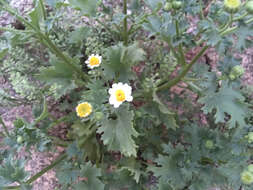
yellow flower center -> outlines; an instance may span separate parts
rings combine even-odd
[[[100,61],[98,60],[100,59],[94,56],[90,58],[90,62],[89,60],[91,66],[95,66],[100,64],[99,63]]]
[[[240,0],[225,0],[225,5],[230,8],[238,8],[240,6],[241,2]]]
[[[126,99],[125,94],[126,93],[122,90],[116,90],[115,94],[116,98],[116,99],[118,102],[122,102]]]
[[[92,107],[89,103],[85,102],[80,104],[79,104],[76,109],[77,115],[80,117],[87,117],[92,111]]]

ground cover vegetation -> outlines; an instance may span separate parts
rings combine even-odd
[[[237,55],[252,46],[253,16],[253,1],[227,0],[222,1],[188,0],[122,0],[115,6],[107,2],[98,0],[34,0],[34,8],[24,17],[5,0],[0,0],[0,12],[7,12],[15,18],[15,24],[0,28],[0,72],[13,87],[0,89],[0,104],[4,106],[33,105],[33,123],[18,117],[10,131],[0,117],[1,132],[0,177],[0,189],[32,189],[32,183],[49,170],[54,169],[61,189],[94,190],[116,190],[121,189],[142,190],[205,190],[212,187],[237,190],[241,189],[252,190],[253,186],[253,123],[251,91],[242,83],[241,78],[245,72]],[[23,167],[29,158],[19,159],[16,155],[18,151],[34,148],[39,151],[54,151],[57,146],[61,146],[64,150],[58,158],[40,172],[32,176]],[[66,138],[60,138],[49,132],[60,124],[66,125]],[[53,115],[49,108],[52,101],[56,102],[63,116],[59,118]],[[205,54],[212,48],[218,56],[217,63],[211,63]],[[190,18],[195,18],[198,22],[193,26]]]

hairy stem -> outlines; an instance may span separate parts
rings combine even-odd
[[[127,26],[128,28],[127,19],[127,0],[124,0],[123,5],[123,12],[125,16],[123,23],[124,27],[123,25],[124,30],[123,28],[124,32],[123,30],[124,38],[124,45],[127,46],[128,44],[128,30]]]
[[[161,84],[161,85],[157,87],[157,91],[159,91],[167,89],[175,85],[182,80],[189,71],[191,68],[205,52],[208,48],[210,46],[204,46],[201,50],[193,59],[190,63],[191,64],[186,65],[183,70],[178,76],[164,84]]]
[[[240,27],[238,25],[227,29],[219,34],[221,35],[222,36],[223,36],[229,33],[233,32]],[[245,22],[247,24],[251,24],[249,23],[253,22],[253,18],[250,19]]]
[[[180,63],[182,66],[186,65],[185,55],[184,54],[183,49],[181,41],[178,47],[180,49],[178,50],[179,52],[180,57],[179,58]],[[180,31],[179,24],[178,20],[175,20],[176,30],[177,37],[179,40],[180,36]]]
[[[9,132],[4,122],[3,121],[1,115],[0,118],[0,124],[3,126],[5,133],[6,136],[10,137],[10,136]]]

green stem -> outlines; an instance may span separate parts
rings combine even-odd
[[[8,129],[3,121],[2,117],[0,115],[0,124],[3,126],[6,136],[10,137],[10,135]]]
[[[58,137],[54,136],[50,136],[51,140],[52,138],[53,144],[54,144],[58,146],[64,147],[68,147],[69,143],[69,142],[73,142],[71,141],[65,141],[61,139]]]
[[[210,46],[204,46],[200,52],[196,55],[190,63],[191,64],[186,65],[181,73],[176,77],[170,81],[164,84],[159,85],[157,88],[157,92],[163,90],[167,89],[175,85],[182,80],[183,76],[184,78],[187,73],[188,73],[191,68],[204,53],[208,48]]]
[[[69,115],[65,116],[64,116],[56,120],[52,123],[49,125],[48,129],[52,128],[57,125],[65,121],[69,118]]]
[[[238,21],[242,19],[248,15],[250,13],[247,12],[245,13],[240,16],[234,18],[233,21],[235,21],[233,22]]]
[[[174,56],[177,60],[178,61],[180,61],[180,58],[175,49],[172,45],[170,40],[172,39],[168,38],[165,38],[167,37],[163,36],[163,40],[167,42],[167,44],[172,52]]]
[[[124,35],[124,45],[127,46],[128,44],[128,30],[127,26],[128,28],[127,21],[127,0],[124,0],[123,5],[123,12],[125,16],[123,23],[124,24],[123,28],[124,26],[124,33],[123,31]]]
[[[47,16],[45,8],[43,1],[44,0],[39,0],[40,5],[42,9],[43,17],[44,20],[46,20],[46,16]]]
[[[39,178],[47,172],[53,168],[57,165],[62,161],[67,158],[67,154],[65,153],[61,155],[55,160],[55,161],[45,168],[43,169],[39,172],[33,176],[24,183],[29,184],[30,184],[37,180]],[[19,186],[9,186],[7,187],[3,187],[3,190],[12,189],[18,189],[21,187]]]
[[[226,30],[220,33],[221,36],[223,36],[234,31],[240,27],[238,25],[230,28],[229,28]],[[252,18],[248,20],[244,23],[248,24],[252,22],[253,22],[253,18]]]
[[[221,33],[227,29],[233,22],[233,13],[231,13],[229,19],[229,20],[225,26],[218,31]]]
[[[180,63],[182,66],[186,65],[185,55],[184,54],[183,49],[181,41],[178,47],[179,47],[179,55],[180,55],[179,59]],[[178,38],[180,38],[180,30],[178,20],[175,20],[176,31],[177,37]]]
[[[46,99],[44,96],[43,105],[43,110],[40,116],[35,120],[34,125],[34,126],[40,122],[41,120],[45,119],[48,115],[48,111],[47,106]]]

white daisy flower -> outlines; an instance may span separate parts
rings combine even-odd
[[[112,85],[112,88],[109,89],[110,98],[109,99],[109,103],[113,105],[115,109],[116,108],[117,108],[125,101],[131,102],[133,99],[132,95],[131,97],[132,90],[131,86],[127,85],[129,84],[124,84],[120,82]]]
[[[101,64],[102,60],[102,56],[99,56],[97,53],[96,55],[92,54],[90,55],[92,56],[89,56],[88,60],[85,61],[85,62],[89,68],[94,69],[92,68],[97,67]]]

